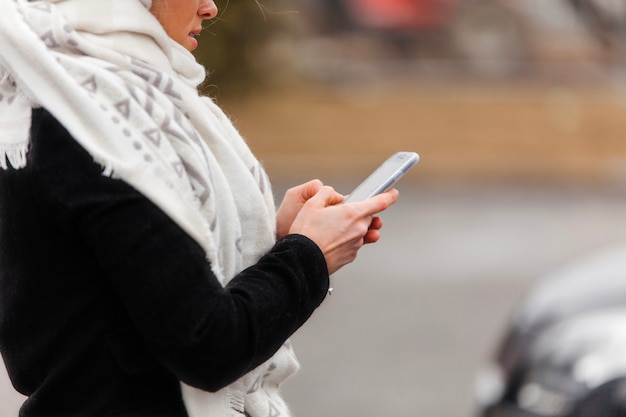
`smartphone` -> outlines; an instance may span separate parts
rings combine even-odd
[[[388,190],[393,187],[405,173],[409,171],[419,160],[419,155],[414,152],[397,152],[390,157],[384,162],[368,177],[347,196],[343,203],[347,203],[365,200]]]

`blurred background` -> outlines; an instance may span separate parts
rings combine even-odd
[[[283,389],[296,417],[341,416],[395,416],[468,417],[476,415],[476,375],[492,357],[522,299],[541,277],[578,259],[626,240],[626,0],[303,0],[217,1],[221,15],[204,30],[197,56],[211,74],[203,87],[230,115],[274,180],[278,200],[286,188],[316,176],[345,194],[394,151],[405,150],[418,152],[423,160],[400,182],[401,200],[384,215],[383,241],[362,250],[360,258],[331,278],[334,292],[292,340],[304,368]],[[16,416],[16,399],[5,380],[0,416]]]
[[[317,177],[346,193],[389,155],[400,149],[420,152],[422,162],[400,183],[401,201],[386,214],[383,241],[363,250],[359,260],[333,276],[334,293],[293,339],[304,369],[283,388],[296,417],[357,415],[369,417],[396,416],[470,417],[481,413],[478,377],[495,355],[525,297],[544,276],[626,239],[626,48],[626,2],[619,0],[287,0],[262,2],[262,13],[254,2],[231,2],[205,37],[197,56],[213,71],[206,88],[229,113],[275,180],[277,198],[287,186]],[[233,39],[250,38],[242,47]],[[591,286],[601,278],[590,273]]]
[[[206,28],[197,56],[211,74],[203,88],[227,110],[272,174],[291,178],[330,175],[355,180],[397,148],[413,149],[424,156],[416,180],[423,182],[556,182],[618,185],[626,175],[622,120],[626,89],[626,2],[619,0],[267,0],[259,4],[255,0],[224,3],[220,18]]]

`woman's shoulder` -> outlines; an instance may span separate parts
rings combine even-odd
[[[64,206],[76,206],[80,202],[98,201],[103,202],[120,200],[120,196],[127,198],[145,198],[132,187],[122,180],[104,174],[104,167],[95,161],[93,156],[79,144],[64,125],[48,109],[38,108],[32,110],[32,118],[30,144],[27,156],[26,174],[30,179],[33,186],[39,189],[42,195]]]
[[[47,108],[34,108],[32,112],[32,117],[30,133],[30,145],[27,157],[27,165],[38,171],[43,170],[60,173],[65,172],[75,175],[101,175],[102,167],[95,163],[93,158],[74,138],[68,130]]]
[[[54,115],[47,109],[42,107],[32,108],[30,135],[31,148],[40,144],[47,145],[53,138],[55,141],[60,141],[75,142],[75,141],[70,133]]]

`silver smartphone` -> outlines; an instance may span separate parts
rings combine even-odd
[[[419,155],[414,152],[397,152],[390,157],[384,162],[368,177],[347,196],[343,203],[347,203],[365,200],[388,190],[393,187],[403,175],[419,161]]]

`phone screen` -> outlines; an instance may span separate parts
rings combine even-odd
[[[343,202],[346,203],[365,200],[383,192],[393,187],[401,177],[419,161],[419,154],[412,152],[397,152],[389,158],[358,186],[354,190]]]

